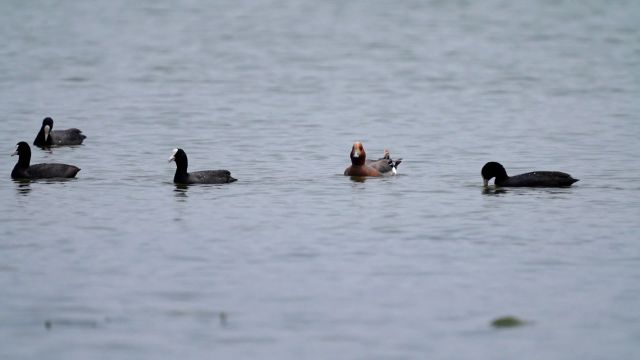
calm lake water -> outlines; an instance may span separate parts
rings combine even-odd
[[[0,138],[2,182],[0,189],[0,353],[2,359],[581,359],[634,359],[640,349],[640,142],[640,2],[636,1],[204,1],[123,1],[41,2],[3,1],[0,5]],[[8,177],[17,158],[8,156],[20,140],[32,142],[44,116],[53,116],[56,128],[80,127],[88,137],[84,145],[45,151],[33,148],[32,162],[64,162],[83,168],[76,180],[15,183]],[[571,188],[482,190],[481,166],[490,160],[500,161],[512,174],[535,170],[561,170],[581,180]],[[342,176],[353,141],[363,141],[370,157],[380,157],[385,147],[403,160],[397,177],[356,182]],[[171,183],[176,165],[166,163],[174,147],[182,147],[189,156],[191,170],[229,169],[239,180],[231,185],[178,188]],[[524,327],[495,330],[490,321],[508,314],[527,321]]]

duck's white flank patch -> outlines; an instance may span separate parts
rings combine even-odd
[[[44,133],[45,141],[48,139],[50,131],[50,127],[49,125],[45,125],[44,129]]]

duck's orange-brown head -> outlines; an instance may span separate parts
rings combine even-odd
[[[361,166],[365,164],[366,157],[366,153],[363,146],[361,142],[355,142],[352,147],[351,153],[350,154],[350,158],[353,166]]]

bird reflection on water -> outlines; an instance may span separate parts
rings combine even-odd
[[[27,196],[31,191],[32,190],[30,186],[31,185],[29,180],[14,180],[14,181],[17,185],[16,189],[18,194],[23,196]]]
[[[500,195],[505,194],[509,191],[508,190],[500,188],[497,188],[483,187],[482,194],[485,195],[492,196],[496,196]]]
[[[181,201],[185,201],[188,197],[187,191],[189,186],[185,184],[173,184],[175,185],[174,194],[176,198],[177,199]]]
[[[349,177],[351,181],[355,182],[364,183],[367,179],[367,177],[363,176],[353,176]]]

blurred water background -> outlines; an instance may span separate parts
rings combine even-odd
[[[243,359],[633,359],[640,345],[640,241],[640,161],[640,1],[260,1],[114,1],[4,1],[0,3],[0,150],[0,168],[5,179],[0,187],[0,359],[192,359],[215,358]],[[53,116],[56,129],[80,127],[88,137],[82,146],[44,151],[33,147],[32,162],[64,162],[83,168],[76,180],[15,183],[8,178],[16,159],[9,156],[18,141],[32,142],[44,116]],[[582,181],[566,189],[516,189],[483,191],[479,168],[490,160],[501,162],[511,174],[535,170],[564,170]],[[356,182],[341,175],[355,140],[363,141],[370,157],[379,157],[385,148],[403,160],[397,177]],[[231,185],[178,187],[171,184],[175,165],[166,163],[173,147],[182,147],[189,156],[191,170],[226,168],[239,180]],[[523,327],[502,330],[490,327],[492,319],[510,314],[528,322]]]

